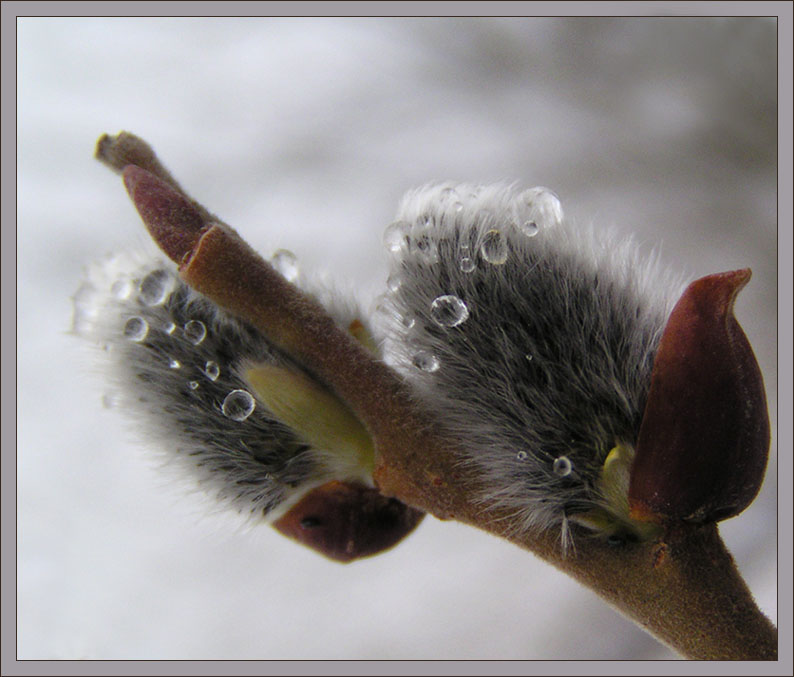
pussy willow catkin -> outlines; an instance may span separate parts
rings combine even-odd
[[[274,411],[273,397],[292,406],[290,386],[308,382],[301,369],[252,326],[233,317],[179,279],[174,263],[155,257],[136,257],[125,253],[93,266],[75,298],[74,330],[105,348],[110,387],[109,401],[132,417],[136,430],[152,440],[209,491],[242,512],[273,521],[311,489],[331,480],[352,480],[371,485],[371,449],[360,443],[346,444],[349,430],[340,430],[337,439],[322,447],[341,445],[344,449],[317,448],[310,421],[298,431]],[[339,324],[346,329],[361,313],[330,292],[318,292]],[[250,369],[270,369],[282,392],[274,393],[249,382]],[[289,279],[297,274],[294,258],[287,252],[279,252],[273,261]],[[322,403],[326,410],[343,406],[324,393]],[[318,390],[302,388],[300,397],[313,403]]]
[[[462,453],[460,462],[474,467],[482,481],[478,496],[483,505],[504,508],[519,516],[524,528],[558,529],[567,548],[572,521],[614,540],[642,537],[647,528],[628,520],[628,475],[648,390],[654,357],[668,315],[682,288],[681,281],[662,271],[652,257],[642,257],[632,242],[566,222],[557,196],[546,188],[536,188],[521,192],[512,187],[439,184],[409,193],[403,200],[395,222],[386,229],[384,241],[390,256],[388,290],[381,300],[378,327],[385,340],[385,357],[404,375],[423,404],[457,441]]]

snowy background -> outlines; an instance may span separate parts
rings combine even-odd
[[[466,526],[429,519],[408,540],[383,556],[346,566],[330,563],[265,527],[250,529],[160,472],[156,455],[135,443],[119,411],[102,408],[102,379],[92,372],[89,347],[69,334],[72,295],[86,263],[111,251],[140,246],[146,236],[118,177],[91,158],[98,135],[128,129],[149,141],[186,189],[231,224],[265,255],[282,246],[295,252],[306,269],[325,269],[355,288],[366,307],[384,288],[387,262],[380,238],[405,190],[432,180],[517,181],[523,186],[548,185],[560,194],[567,217],[632,232],[646,248],[660,246],[663,260],[693,276],[750,266],[754,277],[738,299],[737,315],[752,343],[765,377],[773,426],[772,457],[762,494],[745,513],[721,529],[762,609],[776,620],[776,25],[771,20],[648,19],[24,19],[18,21],[18,657],[24,659],[346,659],[655,659],[673,655],[586,590],[526,552]]]

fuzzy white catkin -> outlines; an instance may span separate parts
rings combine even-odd
[[[594,229],[576,227],[564,219],[558,198],[548,189],[536,188],[521,192],[508,185],[483,186],[446,184],[426,186],[406,195],[383,240],[390,255],[389,290],[381,300],[377,330],[383,338],[385,358],[406,378],[421,401],[464,451],[460,462],[475,468],[481,481],[480,502],[516,513],[523,528],[559,529],[564,548],[570,544],[570,521],[595,509],[613,507],[598,486],[606,455],[619,444],[633,451],[646,400],[653,360],[665,323],[684,281],[661,269],[655,257],[642,257],[634,243]]]
[[[104,348],[109,379],[115,392],[110,399],[115,407],[126,412],[144,438],[151,441],[209,492],[251,518],[276,519],[310,489],[345,475],[348,470],[333,467],[335,457],[309,445],[267,410],[243,376],[245,366],[256,363],[301,369],[252,326],[233,317],[180,280],[174,264],[155,256],[116,255],[90,267],[85,281],[74,298],[74,332]],[[361,316],[355,307],[327,288],[314,293],[343,329]],[[289,278],[296,274],[294,256],[282,250],[273,262]]]

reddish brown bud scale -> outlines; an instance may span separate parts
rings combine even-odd
[[[122,174],[126,188],[150,234],[160,247],[173,261],[180,263],[183,257],[194,249],[203,231],[208,225],[203,214],[194,206],[193,202],[166,182],[153,174],[135,165],[127,165]]]
[[[383,496],[378,490],[361,484],[332,481],[311,491],[273,525],[281,533],[317,551],[331,559],[341,562],[346,562],[373,555],[393,547],[417,526],[425,514],[394,499]]]
[[[734,299],[750,278],[750,269],[709,275],[692,283],[686,290],[670,315],[654,363],[649,393],[641,426],[630,480],[629,497],[632,517],[639,520],[713,522],[739,514],[754,498],[760,487],[766,467],[770,437],[767,407],[762,376],[749,342],[733,314]]]

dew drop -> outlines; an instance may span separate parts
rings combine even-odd
[[[415,367],[427,372],[436,372],[440,367],[440,362],[436,356],[429,352],[422,350],[413,355],[412,362]]]
[[[410,229],[410,224],[405,221],[396,221],[391,224],[385,229],[383,237],[384,245],[389,252],[394,253],[401,252],[405,247],[407,234]]]
[[[521,193],[520,199],[522,215],[519,221],[521,230],[527,235],[534,236],[538,229],[550,228],[559,225],[563,219],[563,212],[559,198],[553,191],[544,187],[535,187]]]
[[[527,220],[523,220],[519,225],[519,229],[525,236],[530,237],[534,237],[539,231],[538,226],[535,221]]]
[[[229,418],[236,421],[243,421],[249,417],[255,408],[255,401],[251,394],[244,390],[237,389],[230,392],[225,398],[222,405],[223,414]]]
[[[125,300],[131,296],[133,289],[133,282],[128,278],[121,278],[113,283],[111,289],[111,293],[117,300]]]
[[[452,187],[447,186],[441,190],[441,195],[442,199],[447,200],[457,197],[457,191]]]
[[[464,207],[463,203],[459,201],[453,204],[453,208],[455,212],[459,213],[463,211]]]
[[[429,264],[437,263],[439,259],[438,254],[437,245],[434,239],[429,234],[425,233],[418,236],[414,241],[414,245],[420,259]]]
[[[430,310],[431,317],[439,326],[446,327],[454,327],[459,325],[467,320],[469,316],[469,311],[465,303],[455,295],[443,295],[438,297],[432,302]]]
[[[565,456],[561,456],[556,458],[553,464],[553,472],[559,476],[564,477],[570,475],[573,467],[571,461]]]
[[[143,304],[149,306],[154,306],[162,304],[167,298],[173,289],[174,284],[174,280],[171,274],[164,270],[155,270],[150,273],[141,281],[140,288],[139,301]]]
[[[528,353],[525,355],[525,359],[528,361],[532,361],[533,359],[533,355]]]
[[[129,318],[125,324],[123,331],[124,336],[131,341],[136,342],[140,342],[144,340],[148,334],[149,326],[145,319],[136,316]]]
[[[169,360],[169,368],[172,369],[177,369],[181,368],[181,364],[178,360],[171,358]]]
[[[496,265],[502,265],[507,261],[508,255],[508,248],[506,240],[503,234],[499,230],[493,229],[486,233],[480,250],[483,257],[487,262]]]
[[[198,345],[203,342],[207,334],[207,329],[203,322],[196,320],[189,320],[184,327],[184,332],[185,338],[193,344]]]
[[[204,369],[204,373],[211,381],[215,381],[219,377],[220,371],[220,367],[216,362],[212,361],[207,361]]]
[[[522,451],[517,452],[516,456],[517,460],[522,461],[526,460],[528,458],[528,454],[527,452],[522,450]]]
[[[402,283],[400,276],[393,274],[388,277],[387,282],[387,288],[392,292],[396,292],[400,287]]]
[[[287,249],[281,249],[276,251],[271,259],[271,263],[276,270],[289,282],[293,282],[299,277],[299,269],[296,255]]]
[[[176,327],[176,325],[172,322],[168,322],[163,326],[163,330],[166,334],[171,335],[175,331]]]
[[[188,384],[188,385],[191,390],[195,390],[199,388],[199,383],[196,381],[190,381]]]
[[[467,256],[465,256],[460,259],[459,264],[460,270],[465,273],[469,273],[473,272],[476,268],[476,264],[474,260]]]
[[[407,315],[402,317],[401,322],[404,327],[409,330],[415,326],[416,322],[415,318],[411,316]]]

